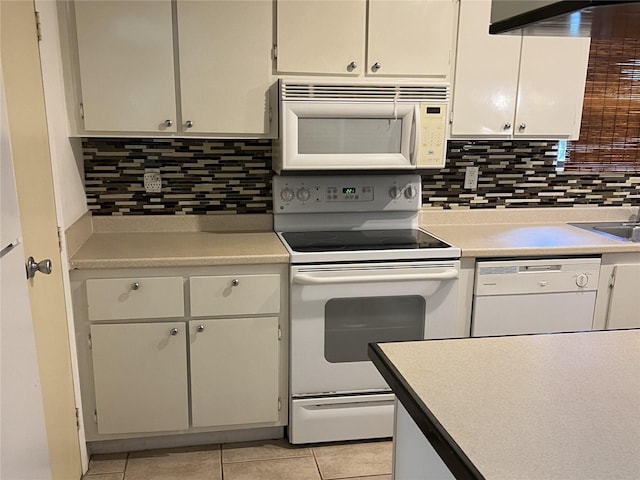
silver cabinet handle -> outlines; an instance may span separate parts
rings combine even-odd
[[[375,62],[372,66],[372,71],[376,72],[381,69],[381,64],[379,62]]]
[[[236,279],[233,279],[231,283],[232,283],[232,286],[238,286],[240,282],[239,283],[239,279],[235,278]]]
[[[169,119],[166,119],[164,123],[166,127],[170,127],[173,126],[173,121]]]
[[[179,331],[177,328],[173,328],[170,330],[170,334],[173,336],[177,335]]]
[[[508,122],[504,124],[503,129],[506,130],[510,129],[512,125],[510,124],[512,123]]]
[[[525,123],[521,123],[519,126],[519,130],[522,131],[524,131],[526,129],[526,125]]]
[[[185,127],[188,128],[192,128],[194,124],[194,122],[190,120],[187,120],[185,123]]]
[[[197,327],[197,331],[199,332],[203,332],[205,328],[204,325],[198,325]]]
[[[353,61],[350,63],[349,63],[347,67],[348,71],[352,71],[356,69],[358,66],[357,62]]]
[[[34,278],[37,272],[40,272],[46,274],[51,274],[52,270],[52,263],[50,259],[46,259],[39,262],[36,262],[33,257],[29,257],[26,263],[26,274],[28,279]]]
[[[139,290],[140,288],[140,283],[138,282],[134,282],[132,285],[132,290]]]

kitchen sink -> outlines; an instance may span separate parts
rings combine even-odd
[[[570,225],[601,234],[632,242],[640,242],[640,223],[630,222],[596,222],[592,223],[570,223]]]

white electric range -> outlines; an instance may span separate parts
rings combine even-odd
[[[388,386],[367,357],[368,343],[375,342],[455,337],[460,332],[456,312],[460,249],[446,243],[418,227],[418,215],[421,205],[420,175],[396,175],[316,176],[276,176],[273,181],[274,223],[276,231],[291,255],[290,282],[290,406],[289,437],[290,443],[304,443],[386,437],[391,437],[393,428],[393,397]]]

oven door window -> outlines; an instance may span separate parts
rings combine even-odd
[[[324,345],[325,359],[331,363],[358,362],[369,360],[367,354],[368,343],[392,341],[419,340],[424,338],[426,303],[423,296],[414,295],[408,296],[399,296],[343,298],[330,299],[325,306]]]
[[[381,118],[310,118],[300,117],[298,121],[298,154],[394,154],[401,153],[402,133],[402,118],[397,119]]]

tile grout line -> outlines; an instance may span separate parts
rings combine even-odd
[[[318,460],[317,459],[315,450],[312,448],[310,448],[318,473],[320,480],[323,480],[323,476],[319,466]]]

